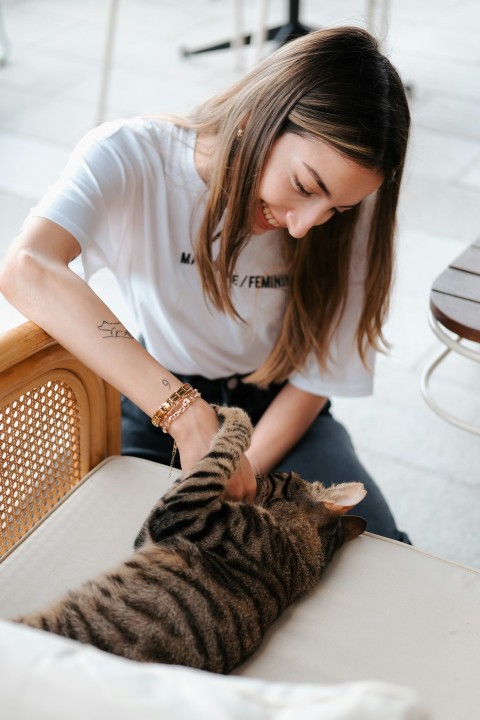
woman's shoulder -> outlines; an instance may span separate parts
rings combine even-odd
[[[171,150],[172,146],[181,142],[184,143],[188,137],[189,131],[168,120],[151,116],[138,116],[136,117],[118,119],[104,122],[90,130],[77,145],[77,151],[84,152],[93,146],[99,145],[113,147],[118,151],[128,153],[144,152],[153,149],[157,152]]]
[[[105,179],[109,178],[114,185],[119,178],[133,180],[140,177],[153,179],[155,183],[167,175],[175,177],[181,182],[184,176],[197,187],[195,175],[194,157],[195,133],[170,121],[151,117],[133,117],[104,122],[87,132],[70,154],[67,170],[69,174],[75,176],[87,169],[96,175],[100,174]]]

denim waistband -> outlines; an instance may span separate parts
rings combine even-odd
[[[177,373],[172,370],[173,374],[184,383],[188,383],[198,390],[207,402],[222,405],[233,405],[241,407],[247,411],[254,422],[258,420],[284,384],[274,384],[266,388],[261,388],[255,385],[243,382],[246,375],[233,375],[223,378],[209,379],[199,375],[188,375]]]
[[[170,372],[184,383],[188,383],[198,390],[206,401],[213,404],[235,406],[243,408],[250,416],[255,425],[269,405],[287,381],[272,384],[265,388],[245,382],[245,378],[250,374],[234,374],[226,377],[211,379],[195,374],[182,374],[175,371],[175,369],[169,368]],[[329,414],[330,401],[327,402],[320,414]],[[145,347],[144,339],[140,337],[139,342]]]

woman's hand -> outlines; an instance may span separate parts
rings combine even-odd
[[[229,481],[226,486],[226,495],[228,499],[235,500],[245,500],[249,502],[253,502],[255,498],[257,490],[257,482],[251,466],[246,456],[244,454],[241,459],[240,464],[236,471]]]
[[[182,470],[188,473],[199,460],[209,452],[212,440],[218,429],[218,418],[213,408],[204,400],[198,399],[170,425],[170,433],[176,442],[180,455]],[[238,468],[226,485],[226,497],[231,500],[242,500],[253,501],[256,494],[256,480],[250,464],[245,455],[243,455]]]

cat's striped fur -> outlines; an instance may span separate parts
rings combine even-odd
[[[177,481],[151,511],[135,542],[136,551],[127,561],[68,594],[45,611],[20,617],[16,621],[94,645],[103,650],[137,660],[179,664],[226,673],[245,660],[259,645],[266,630],[293,600],[312,587],[335,552],[345,540],[358,535],[366,527],[363,519],[342,515],[365,495],[364,487],[357,482],[326,489],[319,483],[307,483],[294,473],[280,473],[258,477],[258,492],[255,504],[225,501],[224,486],[250,442],[251,424],[245,413],[238,408],[216,408],[221,423],[210,452],[185,478]]]

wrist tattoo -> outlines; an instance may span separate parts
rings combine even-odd
[[[169,381],[165,378],[162,379],[162,384],[169,389],[171,388],[171,385]]]
[[[129,339],[134,339],[130,333],[123,325],[120,321],[113,322],[103,321],[102,324],[97,326],[100,331],[105,334],[102,336],[105,338],[117,338],[117,337]]]

